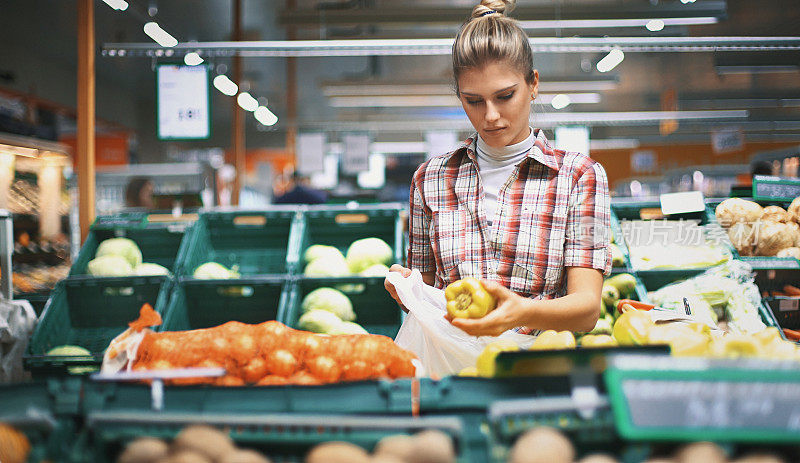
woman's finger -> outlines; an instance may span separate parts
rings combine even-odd
[[[513,293],[502,285],[494,281],[486,280],[481,280],[482,285],[486,291],[500,301],[504,300],[514,293]]]
[[[404,278],[406,278],[410,276],[412,272],[411,269],[404,267],[399,264],[393,264],[390,268],[389,270],[391,271],[400,273]]]

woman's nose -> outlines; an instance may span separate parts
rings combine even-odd
[[[488,122],[492,122],[498,120],[500,116],[499,112],[491,102],[487,102],[486,105],[485,120]]]

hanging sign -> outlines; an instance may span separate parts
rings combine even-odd
[[[342,158],[342,169],[345,174],[357,174],[361,172],[369,171],[369,157],[370,137],[366,135],[352,134],[348,134],[343,137],[344,152]]]
[[[203,65],[193,66],[188,66],[173,64],[161,64],[156,67],[157,93],[157,128],[158,138],[162,140],[185,140],[208,139],[211,133],[210,116],[210,103],[208,67]]]

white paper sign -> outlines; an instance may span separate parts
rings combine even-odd
[[[369,156],[370,138],[366,135],[348,134],[343,137],[344,152],[342,158],[342,169],[345,174],[355,174],[369,170]]]
[[[159,65],[156,69],[157,81],[157,95],[158,135],[159,139],[206,139],[210,137],[210,112],[208,72],[208,66]]]
[[[296,168],[299,173],[305,175],[324,171],[324,160],[326,148],[326,137],[324,133],[302,133],[297,136],[296,154],[297,164]]]
[[[690,191],[688,192],[682,192],[663,194],[660,196],[661,210],[666,215],[704,211],[705,207],[704,197],[701,191]]]
[[[722,130],[713,131],[711,135],[713,151],[715,154],[719,154],[738,151],[742,149],[744,144],[744,136],[741,130],[735,129],[726,129]]]

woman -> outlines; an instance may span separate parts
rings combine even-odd
[[[155,205],[153,194],[154,194],[154,184],[152,180],[146,177],[133,177],[127,184],[125,192],[125,207],[138,208],[153,209]]]
[[[498,302],[497,309],[481,319],[451,319],[452,324],[473,335],[497,335],[512,328],[525,334],[544,329],[590,331],[598,320],[603,277],[611,268],[609,241],[609,198],[606,174],[602,166],[585,155],[552,149],[542,130],[529,128],[530,107],[538,92],[539,74],[533,67],[532,52],[526,35],[514,20],[504,15],[514,7],[514,1],[482,0],[456,37],[452,55],[456,93],[476,133],[451,153],[428,160],[419,167],[413,177],[410,198],[408,267],[419,269],[426,283],[439,288],[466,276],[478,277]],[[408,276],[412,270],[395,264],[391,269]],[[385,282],[388,291],[400,302],[391,283]]]

